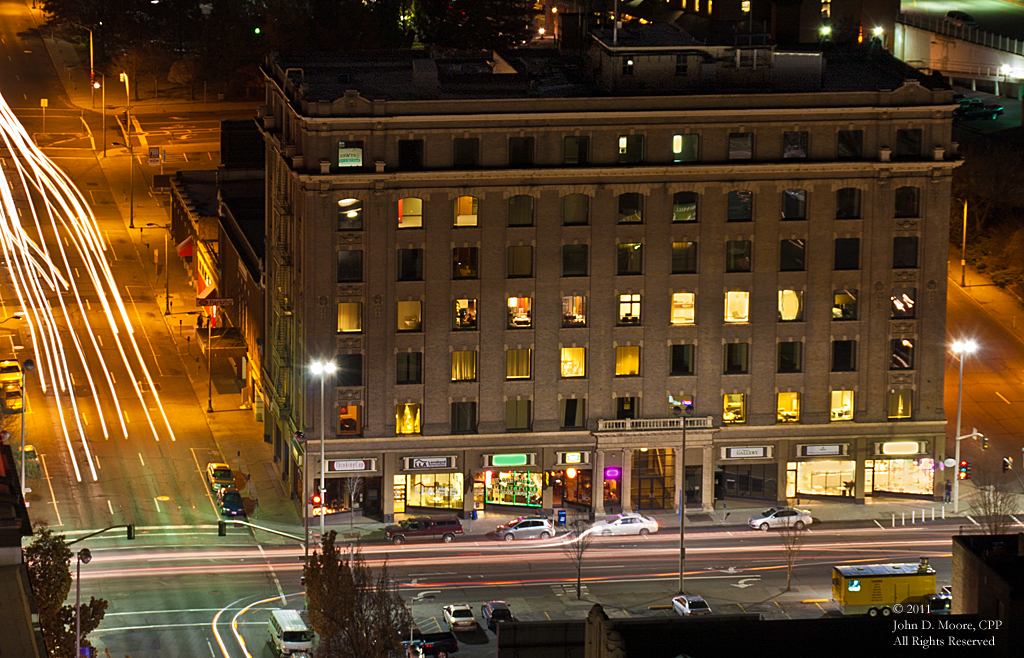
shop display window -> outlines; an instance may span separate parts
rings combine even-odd
[[[831,393],[831,421],[840,421],[853,420],[854,410],[854,391],[848,390],[833,390]]]
[[[421,430],[421,405],[418,403],[404,403],[396,405],[396,434],[402,435],[415,434],[420,434]]]
[[[560,471],[552,471],[549,480],[552,491],[552,504],[555,508],[571,505],[585,507],[591,507],[592,471],[568,468]]]
[[[542,473],[527,471],[485,471],[486,502],[492,504],[534,507],[541,507],[543,482]]]
[[[852,460],[817,460],[796,463],[796,493],[806,495],[849,496],[854,496],[856,462]]]
[[[746,419],[746,394],[739,393],[737,394],[724,394],[723,399],[723,423],[728,424],[734,424],[745,423]]]
[[[531,298],[527,297],[509,297],[507,301],[508,311],[508,321],[507,328],[513,329],[518,328],[532,328]]]
[[[405,513],[406,509],[405,501],[407,484],[405,475],[395,475],[393,481],[394,503],[394,514],[400,514]]]
[[[745,323],[749,321],[749,292],[743,291],[727,291],[725,299],[725,322],[730,323]]]
[[[472,331],[477,329],[477,299],[457,299],[454,301],[453,316],[453,330],[458,331]]]
[[[803,291],[791,290],[780,290],[778,294],[778,317],[780,322],[799,322],[803,321]]]
[[[412,474],[396,477],[404,477],[408,482],[405,494],[405,504],[409,507],[415,507],[449,509],[462,509],[464,504],[464,475],[460,473],[444,473],[440,474]]]
[[[563,327],[585,327],[587,323],[586,308],[586,297],[582,296],[563,296],[562,301]]]
[[[676,325],[681,325],[694,324],[695,320],[695,294],[690,292],[672,293],[671,324]]]
[[[868,460],[865,465],[871,472],[871,492],[879,492],[921,495],[932,495],[934,491],[934,484],[935,462],[930,458],[922,459],[904,459]]]
[[[799,422],[800,418],[800,394],[797,392],[781,392],[777,394],[777,421],[781,423],[792,423]]]
[[[583,347],[563,347],[561,350],[561,376],[566,378],[581,377],[586,377],[586,349]]]

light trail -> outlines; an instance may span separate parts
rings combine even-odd
[[[95,404],[102,438],[109,438],[111,426],[118,427],[125,440],[130,436],[111,368],[100,348],[94,327],[87,312],[92,306],[84,301],[75,281],[87,281],[95,292],[103,317],[113,336],[121,361],[129,376],[153,438],[158,442],[162,434],[176,438],[134,335],[134,329],[105,255],[108,249],[91,208],[70,178],[37,147],[0,94],[0,149],[4,153],[0,182],[0,252],[7,264],[35,352],[40,385],[44,393],[52,388],[60,429],[78,482],[83,480],[82,456],[93,482],[99,478],[71,373],[77,365],[84,371],[89,395]],[[103,390],[109,391],[115,409],[116,420],[109,424],[100,397]],[[91,362],[103,373],[103,377],[93,378]],[[52,235],[57,249],[52,253],[46,238]],[[76,312],[82,326],[77,331],[72,320]],[[150,386],[148,396],[139,385],[142,380]],[[150,403],[155,403],[159,419],[150,412]],[[71,259],[81,259],[73,266]]]

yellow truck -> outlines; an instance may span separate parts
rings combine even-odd
[[[906,563],[840,566],[833,567],[832,582],[832,598],[838,603],[843,614],[866,614],[873,617],[878,615],[887,616],[892,615],[894,605],[908,606],[903,612],[920,611],[927,603],[927,598],[936,592],[936,572],[928,563],[928,558],[922,556],[919,563]]]

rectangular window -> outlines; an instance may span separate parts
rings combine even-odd
[[[896,236],[893,241],[893,269],[904,269],[917,268],[918,264],[918,246],[919,238],[915,236]]]
[[[563,245],[563,261],[562,266],[563,272],[562,277],[568,277],[587,276],[588,272],[588,245],[584,244],[574,244],[572,245]]]
[[[888,398],[888,417],[890,420],[901,419],[907,419],[912,417],[912,401],[913,393],[912,389],[895,389],[889,391]]]
[[[916,288],[893,288],[891,296],[891,317],[894,319],[911,319],[916,317],[915,307],[916,293]]]
[[[561,376],[564,378],[578,378],[586,376],[586,351],[584,347],[563,347],[561,350]]]
[[[453,168],[475,168],[479,166],[479,138],[453,138]]]
[[[672,325],[687,325],[695,323],[695,293],[687,292],[677,292],[672,294],[671,305],[671,314],[670,321]]]
[[[856,371],[856,341],[852,340],[834,340],[832,344],[832,372],[849,372]]]
[[[619,153],[617,161],[621,164],[634,164],[643,162],[643,151],[644,139],[643,135],[623,135],[618,138]]]
[[[777,368],[779,373],[798,373],[802,371],[802,342],[782,342],[778,343],[778,361]]]
[[[455,199],[454,206],[454,227],[474,227],[478,225],[478,211],[479,201],[477,197],[469,196],[462,196]]]
[[[589,136],[566,136],[564,139],[564,164],[571,165],[585,165],[589,163]]]
[[[862,191],[858,188],[852,188],[848,187],[837,190],[836,195],[836,219],[856,219],[861,218],[861,207]]]
[[[914,368],[914,348],[915,344],[913,339],[901,338],[901,339],[891,339],[891,347],[890,370],[910,370]]]
[[[751,271],[751,261],[752,243],[748,240],[740,240],[736,241],[728,241],[726,245],[726,272],[747,272]]]
[[[837,159],[843,160],[860,159],[863,157],[863,130],[839,130],[837,134]]]
[[[807,192],[803,189],[788,189],[783,192],[782,203],[782,220],[806,220],[806,206]]]
[[[363,385],[363,374],[362,370],[363,358],[362,354],[339,354],[336,358],[337,366],[336,385],[346,387],[354,387]]]
[[[399,169],[403,171],[417,171],[423,169],[424,140],[418,139],[400,140],[398,142],[398,151]]]
[[[857,320],[858,316],[857,309],[857,303],[858,289],[844,289],[834,291],[833,296],[833,300],[832,319],[836,321],[848,321]]]
[[[363,141],[338,141],[338,166],[342,168],[353,167],[358,168],[363,166]]]
[[[748,190],[733,190],[728,193],[727,202],[727,221],[734,222],[751,221],[753,209],[753,192]]]
[[[409,384],[422,384],[422,358],[423,354],[420,352],[405,352],[396,354],[397,367],[396,365],[396,384],[400,385]]]
[[[633,224],[642,222],[643,196],[638,193],[625,193],[618,196],[618,224]]]
[[[340,435],[354,435],[358,436],[362,434],[360,406],[352,404],[347,404],[338,407],[338,426],[337,433]]]
[[[803,291],[793,290],[780,290],[778,297],[778,318],[780,322],[799,322],[803,321],[803,308],[802,304],[803,296]]]
[[[692,344],[670,345],[670,376],[689,376],[694,374],[695,356],[695,346]]]
[[[686,76],[688,73],[688,56],[684,54],[680,54],[675,56],[675,76]]]
[[[585,400],[581,399],[559,399],[560,415],[560,424],[562,429],[578,429],[585,427],[585,416],[584,412],[585,404]]]
[[[507,250],[507,274],[508,278],[528,278],[533,276],[532,269],[532,262],[533,250],[532,246],[526,245],[519,246],[509,246]]]
[[[534,197],[527,195],[514,195],[509,198],[509,213],[508,226],[533,226],[534,204]]]
[[[523,136],[521,137],[510,137],[508,145],[508,154],[509,166],[514,167],[529,167],[533,165],[534,161],[534,137],[530,136]]]
[[[894,216],[898,218],[920,217],[920,188],[911,186],[904,186],[896,189],[894,197]]]
[[[478,275],[478,249],[475,247],[457,247],[453,249],[453,279],[475,279]]]
[[[809,151],[808,145],[809,135],[807,131],[786,131],[783,135],[783,159],[807,159]]]
[[[423,222],[422,199],[415,197],[406,197],[398,200],[398,229],[415,228],[422,228]]]
[[[746,374],[748,371],[748,361],[749,343],[728,343],[724,345],[723,364],[723,374]]]
[[[508,319],[507,328],[513,329],[518,328],[528,328],[532,327],[531,297],[509,297],[507,301],[508,311]]]
[[[362,304],[359,302],[340,302],[338,305],[338,332],[344,333],[361,331],[361,316]]]
[[[746,422],[746,394],[724,394],[723,399],[723,415],[722,420],[723,424],[740,424]]]
[[[353,198],[346,198],[338,200],[338,231],[357,231],[363,229],[363,201]]]
[[[671,265],[673,274],[697,273],[697,242],[672,242],[672,261]]]
[[[360,250],[343,250],[337,252],[337,280],[339,283],[348,282],[361,282],[363,279],[363,252]]]
[[[803,271],[805,268],[805,240],[801,239],[785,239],[780,242],[780,271]]]
[[[777,422],[784,423],[792,423],[799,422],[800,418],[800,394],[797,392],[780,392],[777,396]]]
[[[457,434],[476,433],[477,429],[477,421],[476,410],[477,404],[475,401],[451,402],[451,430],[452,434]]]
[[[458,331],[472,331],[477,329],[477,298],[464,298],[454,300],[453,319],[453,330]]]
[[[531,349],[508,349],[506,352],[506,379],[531,379]]]
[[[640,346],[617,346],[616,351],[615,376],[619,377],[628,376],[639,376],[640,372]]]
[[[623,55],[621,59],[622,64],[621,67],[621,72],[623,76],[632,76],[634,69],[634,57],[631,55]]]
[[[619,294],[618,325],[639,325],[641,321],[641,294]]]
[[[637,417],[638,409],[638,398],[634,397],[615,397],[616,412],[615,420],[633,419]]]
[[[745,291],[727,291],[725,298],[725,314],[724,321],[727,323],[745,323],[749,321],[749,292]]]
[[[476,381],[477,377],[477,352],[474,350],[462,350],[451,352],[451,381],[455,382]]]
[[[903,129],[897,130],[896,141],[896,147],[893,153],[894,159],[916,159],[921,157],[922,153],[922,130],[918,129]]]
[[[418,332],[422,330],[421,312],[422,306],[422,301],[399,301],[397,304],[397,331],[402,332]]]
[[[531,400],[506,400],[505,405],[506,431],[529,431],[531,428]]]
[[[419,434],[421,431],[421,405],[417,403],[396,404],[396,434],[400,435]]]
[[[562,310],[563,318],[562,325],[564,328],[573,327],[585,327],[587,323],[586,308],[586,296],[562,296]]]
[[[683,191],[674,193],[673,198],[673,211],[672,222],[696,222],[698,218],[697,212],[698,208],[698,196],[696,192]]]
[[[617,275],[635,275],[642,274],[642,243],[624,243],[617,245]]]
[[[743,132],[741,133],[730,133],[728,147],[729,147],[728,156],[728,160],[751,160],[753,149],[753,132]]]
[[[674,162],[678,163],[685,162],[697,162],[699,159],[699,136],[695,134],[681,134],[679,135],[674,135],[672,141],[672,149]]]
[[[831,393],[831,410],[830,417],[831,421],[838,421],[853,420],[854,410],[854,391],[846,390],[833,390]]]
[[[399,249],[397,257],[397,281],[421,281],[423,278],[423,249],[414,248],[412,249]]]
[[[589,196],[582,194],[570,194],[563,197],[562,210],[563,225],[584,225],[588,224],[589,203]]]
[[[834,242],[834,270],[856,270],[860,268],[859,261],[859,248],[860,242],[859,238],[836,238]]]

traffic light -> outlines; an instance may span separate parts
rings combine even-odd
[[[970,460],[961,460],[959,466],[959,471],[958,475],[959,479],[963,480],[971,478],[970,464]]]
[[[127,524],[127,539],[132,541],[135,537],[135,528],[134,524]]]
[[[227,525],[225,521],[221,520],[222,521],[218,521],[218,536],[222,537],[226,536]]]
[[[989,440],[988,437],[984,436],[982,438],[982,444],[981,446],[983,450],[988,449]]]
[[[320,507],[322,500],[320,493],[314,493],[311,497],[311,504],[315,507]]]
[[[1012,457],[1004,457],[1002,461],[1002,472],[1006,472],[1012,469],[1013,462]]]

